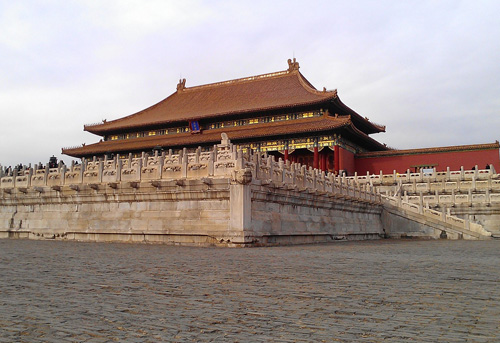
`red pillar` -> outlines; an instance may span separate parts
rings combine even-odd
[[[334,147],[334,170],[338,175],[340,168],[340,152],[339,147],[340,146],[336,145]]]
[[[285,149],[284,152],[284,160],[285,162],[288,161],[289,157],[289,154],[288,149]]]
[[[320,168],[322,171],[326,171],[327,169],[327,154],[325,153],[326,149],[324,149],[323,153],[321,155],[321,164]]]
[[[313,168],[318,169],[319,167],[319,152],[318,147],[314,147],[314,155],[313,164]]]

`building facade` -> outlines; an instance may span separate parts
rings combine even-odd
[[[299,71],[299,63],[294,59],[288,61],[288,69],[283,71],[193,87],[186,87],[186,79],[180,80],[174,93],[158,103],[137,113],[118,119],[84,126],[84,130],[100,136],[101,140],[97,143],[62,149],[62,153],[79,158],[87,158],[92,156],[141,154],[147,152],[186,148],[194,150],[200,147],[207,150],[219,142],[222,133],[226,133],[229,139],[245,151],[250,149],[267,153],[283,159],[331,172],[352,174],[356,172],[367,173],[390,172],[394,169],[404,171],[411,168],[432,167],[437,166],[445,168],[450,161],[455,161],[457,153],[466,152],[470,155],[467,162],[473,165],[491,164],[500,170],[498,154],[499,143],[471,146],[409,150],[393,150],[369,136],[375,133],[385,132],[385,126],[374,123],[343,104],[335,90],[317,90]]]

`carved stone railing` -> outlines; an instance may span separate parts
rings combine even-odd
[[[481,180],[490,180],[493,178],[499,178],[492,164],[489,169],[478,170],[477,165],[475,170],[464,170],[463,167],[458,171],[451,171],[448,167],[446,172],[438,172],[435,170],[417,173],[411,173],[408,169],[406,173],[399,174],[395,171],[391,174],[383,174],[381,171],[380,174],[374,174],[358,175],[356,172],[354,176],[347,177],[348,179],[353,180],[357,183],[369,183],[376,186],[396,184],[400,182],[403,183],[417,182],[415,183],[429,182],[433,183],[438,182],[476,181],[477,182]]]
[[[452,206],[464,204],[472,205],[477,204],[489,205],[492,204],[500,204],[500,176],[491,164],[490,169],[478,170],[477,165],[475,170],[465,170],[462,168],[458,171],[451,171],[448,167],[446,172],[427,171],[419,173],[410,173],[409,169],[406,173],[402,174],[394,172],[391,174],[378,174],[356,175],[345,178],[359,185],[367,184],[372,185],[381,193],[388,195],[393,195],[400,193],[404,195],[407,202],[414,203],[427,203],[434,206],[442,205],[445,206]]]
[[[56,168],[28,168],[14,175],[3,176],[0,180],[0,189],[8,193],[15,189],[22,189],[23,194],[29,191],[42,192],[45,187],[59,191],[62,186],[67,186],[78,192],[84,184],[96,189],[109,186],[115,188],[119,182],[137,185],[141,182],[149,182],[157,184],[159,180],[217,178],[222,177],[247,182],[254,180],[262,185],[269,185],[276,188],[356,199],[356,200],[380,203],[380,196],[372,185],[356,183],[349,178],[336,176],[332,173],[327,173],[295,163],[286,162],[280,159],[276,161],[265,153],[255,153],[251,152],[244,154],[223,135],[222,144],[215,145],[211,151],[203,151],[199,148],[194,152],[189,153],[184,149],[175,154],[171,150],[167,153],[150,155],[143,153],[141,157],[134,157],[130,154],[126,157],[117,155],[113,159],[101,158],[83,159],[81,164],[73,164],[67,167],[61,164]]]

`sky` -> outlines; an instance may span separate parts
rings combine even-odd
[[[98,142],[100,137],[83,131],[83,125],[120,118],[149,107],[173,93],[180,78],[186,78],[187,87],[284,70],[288,68],[287,59],[295,57],[300,64],[300,72],[318,89],[337,89],[340,98],[347,106],[376,123],[386,125],[386,132],[371,136],[391,147],[401,149],[470,144],[494,143],[500,137],[500,1],[403,1],[313,1],[272,1],[118,0],[56,1],[0,0],[0,164],[4,166],[41,162],[45,164],[53,154],[68,164],[73,158],[61,155],[61,148]]]

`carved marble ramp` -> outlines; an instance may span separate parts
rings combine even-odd
[[[397,197],[382,196],[384,204],[384,211],[382,218],[384,228],[391,237],[399,238],[403,237],[408,238],[420,238],[424,237],[435,238],[462,239],[476,240],[479,239],[491,239],[492,233],[484,229],[482,225],[447,214],[444,212],[439,212],[426,207],[406,202]]]

